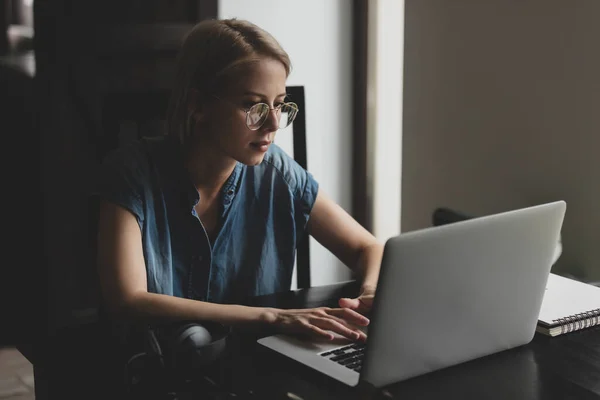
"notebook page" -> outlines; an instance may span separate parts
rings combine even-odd
[[[555,319],[557,319],[580,313],[586,312],[600,308],[600,287],[598,287],[550,273],[545,292],[539,317],[538,320],[551,325]]]

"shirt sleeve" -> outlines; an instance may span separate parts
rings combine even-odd
[[[318,193],[319,185],[312,174],[305,169],[295,160],[280,149],[279,149],[282,159],[282,169],[287,177],[287,181],[290,186],[294,196],[295,219],[297,227],[302,233],[305,229],[308,221]]]
[[[114,150],[107,155],[100,166],[98,170],[95,182],[92,187],[91,194],[92,199],[97,201],[102,200],[109,201],[126,209],[132,213],[136,218],[140,227],[144,219],[144,198],[143,193],[144,172],[144,164],[139,150],[131,146],[126,148],[121,148]]]
[[[304,231],[317,196],[319,185],[311,173],[298,164],[298,162],[276,145],[272,144],[266,157],[265,161],[273,166],[281,175],[289,189],[293,197],[294,219],[299,238]]]
[[[301,183],[302,187],[299,193],[301,194],[297,201],[297,213],[299,213],[302,220],[302,226],[305,227],[310,217],[310,214],[315,203],[319,188],[319,184],[311,174],[298,165],[296,166],[302,171],[297,171],[303,176],[298,181]]]

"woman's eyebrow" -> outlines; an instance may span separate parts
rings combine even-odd
[[[256,92],[251,91],[248,91],[244,92],[244,95],[251,95],[262,98],[267,98],[267,96],[263,94]],[[276,96],[277,97],[284,97],[288,95],[287,93],[281,93]]]

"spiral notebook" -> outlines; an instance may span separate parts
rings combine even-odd
[[[536,331],[549,336],[556,336],[600,325],[600,287],[595,286],[555,274],[550,272],[539,316]]]

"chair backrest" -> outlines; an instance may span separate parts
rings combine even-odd
[[[97,148],[98,161],[102,159],[108,151],[126,144],[143,136],[158,136],[164,134],[167,107],[170,94],[168,90],[157,90],[142,92],[114,92],[106,95],[102,102],[102,129],[103,137]],[[292,125],[293,139],[293,157],[303,168],[307,169],[306,119],[305,112],[306,106],[304,86],[288,86],[286,90],[290,100],[299,105],[299,111]],[[308,235],[304,236],[298,244],[297,253],[297,288],[310,288],[310,243]]]
[[[106,95],[102,102],[102,141],[97,147],[99,160],[103,159],[107,152],[114,149],[125,145],[142,137],[164,135],[165,129],[166,115],[170,93],[168,90],[155,89],[141,92],[113,92]]]
[[[297,116],[292,125],[293,139],[293,157],[303,168],[308,169],[307,162],[306,118],[306,103],[304,86],[288,86],[286,89],[289,99],[297,104],[299,109]],[[307,288],[311,286],[310,265],[310,243],[308,233],[301,240],[298,245],[297,252],[297,288]]]

